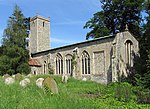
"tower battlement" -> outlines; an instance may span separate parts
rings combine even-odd
[[[34,19],[39,19],[44,20],[50,22],[50,17],[46,18],[42,16],[38,15],[36,16],[31,18],[30,21],[30,22],[36,20]]]

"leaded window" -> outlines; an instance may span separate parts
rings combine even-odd
[[[72,75],[72,70],[73,72],[72,68],[73,70],[72,65],[72,55],[68,55],[70,54],[66,55],[66,72],[67,74]]]
[[[82,54],[82,74],[90,74],[90,56],[89,55],[85,50]]]
[[[63,60],[61,54],[58,53],[56,56],[56,62],[55,60],[56,64],[56,74],[60,74],[58,75],[63,74]]]
[[[132,58],[131,60],[132,54],[132,42],[129,40],[128,39],[125,43],[125,57],[127,65],[131,66],[131,62]]]

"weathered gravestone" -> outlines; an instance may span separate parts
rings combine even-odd
[[[36,84],[39,88],[43,88],[43,84],[42,86],[44,79],[45,78],[39,78],[36,80]]]
[[[56,81],[51,77],[46,77],[48,78],[45,78],[43,82],[43,86],[45,90],[49,90],[54,94],[58,94],[58,89]]]
[[[23,76],[19,73],[18,72],[15,76],[15,80],[19,80],[19,81],[23,79]]]
[[[28,74],[27,77],[29,78],[33,77],[33,74]]]
[[[16,81],[11,77],[7,77],[7,79],[6,77],[4,81],[6,85],[9,85],[14,83]]]
[[[84,77],[82,80],[83,81],[87,81],[87,78]]]
[[[62,75],[62,81],[63,83],[67,83],[68,79],[68,75]]]
[[[28,87],[26,86],[30,83],[30,79],[26,78],[22,80],[21,80],[19,84],[21,85],[19,86],[25,87],[23,88]]]
[[[11,76],[8,74],[4,74],[2,78],[5,80],[7,78]]]

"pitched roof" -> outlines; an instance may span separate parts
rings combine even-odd
[[[51,51],[55,51],[55,50],[69,47],[74,46],[81,45],[79,44],[84,44],[97,41],[102,40],[109,38],[115,38],[115,36],[114,35],[110,35],[108,36],[102,37],[91,40],[87,40],[82,42],[80,42],[73,44],[63,46],[51,49],[47,50],[34,53],[31,53],[32,56],[38,54]]]
[[[28,64],[29,62],[30,67],[31,66],[41,67],[41,64],[36,60],[38,59],[29,59]]]

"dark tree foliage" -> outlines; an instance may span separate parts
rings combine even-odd
[[[149,0],[145,3],[144,7],[145,5],[145,10],[147,14],[146,21],[147,21],[145,25],[144,26],[144,31],[145,29],[142,39],[144,40],[143,44],[144,43],[146,48],[145,49],[145,50],[150,50],[150,1]],[[148,51],[146,51],[146,52],[147,52]]]
[[[150,41],[149,37],[150,37],[149,35],[146,35],[150,30],[148,32],[147,29],[140,41],[140,52],[139,50],[141,59],[141,65],[140,70],[141,68],[141,73],[144,73],[142,74],[146,73],[147,69],[146,71],[147,68],[146,65],[146,61],[148,58],[148,50],[150,50]]]
[[[147,68],[147,72],[144,76],[144,80],[145,84],[144,84],[146,88],[149,88],[150,90],[150,48],[148,52],[148,57],[146,66]]]
[[[26,48],[26,39],[28,35],[27,29],[28,31],[29,27],[28,24],[28,19],[24,17],[24,16],[21,11],[19,7],[16,5],[14,9],[14,11],[11,17],[10,16],[8,22],[7,27],[4,31],[3,38],[2,47],[3,47],[2,51],[3,51],[2,55],[0,57],[0,73],[1,75],[6,73],[10,74],[23,73],[30,73],[30,68],[28,64],[29,54],[27,49]]]
[[[103,12],[102,11],[100,12],[95,13],[93,18],[91,18],[87,23],[86,21],[86,26],[85,24],[84,28],[88,28],[93,29],[91,31],[87,33],[86,39],[89,39],[90,37],[93,38],[97,38],[106,36],[110,34],[110,30],[105,26],[104,19],[105,17]]]
[[[144,30],[144,33],[142,39],[141,37],[140,46],[141,64],[141,68],[140,66],[141,70],[141,76],[143,84],[141,84],[145,87],[150,89],[150,1],[148,0],[146,0],[146,1],[144,5],[144,10],[146,11],[147,15],[146,19],[144,20],[146,20],[146,24],[143,26]]]
[[[84,28],[88,28],[93,29],[88,33],[87,34],[87,39],[90,37],[96,38],[98,37],[102,37],[109,34],[113,34],[113,35],[117,33],[117,32],[121,32],[125,30],[126,23],[128,25],[129,29],[130,32],[134,35],[139,37],[140,35],[141,37],[140,29],[141,15],[142,4],[144,0],[100,0],[100,1],[102,4],[102,11],[99,12],[93,15],[95,16],[91,19],[85,24]]]

